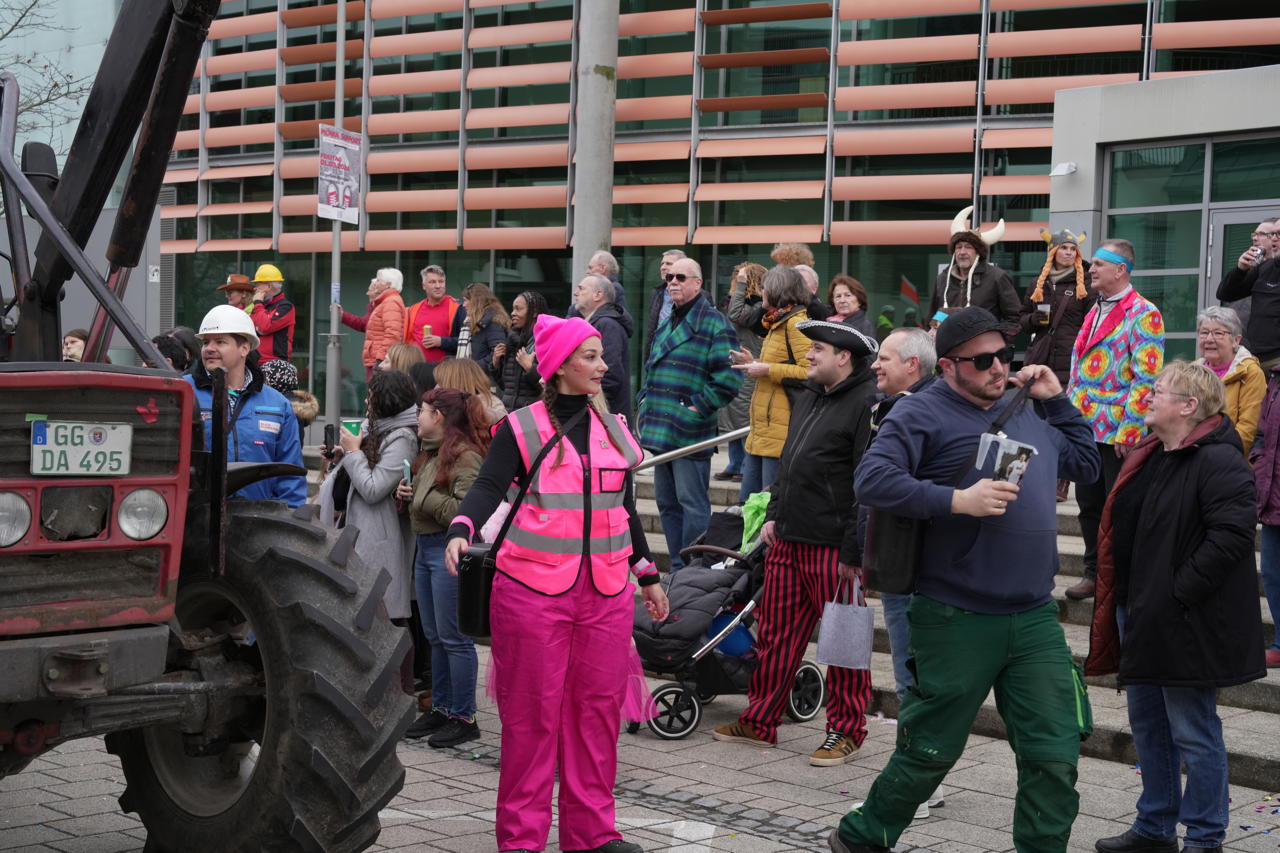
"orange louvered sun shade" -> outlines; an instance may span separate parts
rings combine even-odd
[[[615,186],[613,190],[613,204],[687,203],[690,186],[686,183],[667,183],[665,184],[645,184],[622,186]]]
[[[272,212],[274,206],[272,200],[265,201],[222,203],[205,205],[200,211],[200,216],[242,215],[268,213]]]
[[[618,58],[617,73],[618,79],[642,79],[688,75],[692,73],[694,57],[693,51],[685,52],[622,56]]]
[[[458,91],[461,85],[461,69],[446,69],[438,71],[414,72],[399,74],[387,74],[374,76],[369,79],[369,94],[374,97],[413,94],[421,94]]]
[[[1153,46],[1157,49],[1209,48],[1280,43],[1280,17],[1248,18],[1218,21],[1194,21],[1159,23],[1155,24],[1153,35]]]
[[[540,63],[525,65],[514,65],[472,69],[467,78],[467,84],[469,89],[505,87],[524,85],[563,83],[569,81],[571,74],[571,62]]]
[[[283,63],[287,66],[332,62],[336,54],[336,43],[331,42],[317,44],[301,45],[281,48],[280,52]],[[363,55],[363,39],[347,39],[344,44],[344,55],[347,60],[360,59]]]
[[[702,18],[705,26],[718,26],[738,24],[785,21],[820,18],[830,18],[832,14],[832,4],[828,2],[803,3],[734,9],[703,11]]]
[[[832,222],[829,242],[835,245],[945,245],[949,237],[951,224],[950,220],[881,220],[854,222]],[[1048,224],[1043,222],[1007,222],[1003,241],[1040,241],[1039,230]],[[980,227],[984,230],[993,227],[994,223],[985,223]]]
[[[769,244],[788,241],[814,243],[821,241],[822,235],[822,225],[812,225],[733,226],[714,226],[700,227],[695,230],[692,243],[698,245],[723,244]]]
[[[159,216],[161,220],[169,219],[188,218],[196,216],[197,212],[197,204],[184,204],[182,205],[165,205],[159,207]]]
[[[819,47],[713,54],[706,54],[699,57],[699,61],[704,68],[712,69],[775,66],[830,62],[830,50],[825,47]]]
[[[667,142],[654,142],[620,143],[615,144],[614,153],[615,162],[633,162],[667,160],[684,160],[688,158],[690,146],[689,141],[671,141]]]
[[[309,6],[289,9],[281,12],[280,16],[285,26],[290,29],[315,26],[332,25],[337,21],[337,4]],[[346,4],[346,22],[362,21],[365,3],[361,0],[350,0]]]
[[[199,252],[218,252],[241,251],[253,252],[258,251],[266,251],[272,249],[272,238],[236,238],[207,240],[199,245]]]
[[[688,95],[675,95],[620,99],[616,101],[615,118],[616,122],[689,118],[692,113],[692,98]]]
[[[566,124],[568,120],[569,106],[566,102],[557,104],[540,104],[472,109],[466,116],[466,129],[518,127]]]
[[[430,250],[451,251],[457,249],[457,231],[454,227],[445,229],[410,229],[367,231],[365,238],[365,250],[370,251],[407,251]]]
[[[477,28],[471,30],[470,45],[472,49],[521,45],[543,44],[569,41],[572,35],[573,21],[567,20],[560,20]]]
[[[920,128],[908,128],[854,131],[840,131],[835,134],[833,149],[836,156],[857,156],[938,153],[954,153],[971,152],[973,148],[973,129],[969,127]]]
[[[282,216],[315,216],[318,206],[318,199],[314,193],[302,195],[282,195],[279,200],[279,211]]]
[[[991,105],[1053,102],[1056,91],[1068,89],[1106,85],[1124,82],[1132,82],[1138,80],[1138,73],[1029,78],[995,80],[989,81],[986,102]]]
[[[841,110],[889,110],[955,106],[973,106],[976,102],[976,81],[956,81],[930,83],[844,87],[838,89],[836,95],[836,109]]]
[[[412,211],[457,211],[458,190],[450,189],[370,192],[366,198],[366,208],[369,213]]]
[[[318,156],[313,155],[309,156],[289,157],[281,159],[280,174],[282,179],[313,178],[318,177]]]
[[[821,92],[774,95],[745,96],[698,99],[698,109],[703,112],[717,112],[759,110],[776,110],[810,108],[821,108],[827,106],[827,95]]]
[[[455,147],[411,151],[392,151],[370,152],[367,161],[367,168],[370,174],[387,174],[441,171],[454,172],[458,169],[459,163],[458,151]]]
[[[276,28],[277,12],[265,12],[217,19],[211,23],[208,34],[208,41],[271,32]]]
[[[282,122],[277,125],[282,138],[288,140],[317,139],[319,134],[319,124],[332,124],[332,118],[324,121],[318,120],[306,120],[287,122]],[[344,119],[343,126],[347,131],[360,132],[360,116],[354,116]]]
[[[173,151],[194,149],[199,147],[199,130],[187,130],[176,133],[172,147]]]
[[[463,234],[463,249],[468,250],[499,249],[566,249],[566,235],[565,228],[561,226],[546,227],[474,228],[466,229]]]
[[[824,190],[824,182],[820,180],[798,181],[760,181],[725,183],[702,183],[695,192],[695,201],[771,200],[776,199],[808,199],[821,198]]]
[[[980,194],[985,196],[1008,195],[1048,195],[1050,191],[1050,178],[1048,174],[1042,175],[1021,175],[983,176],[980,186]]]
[[[685,244],[687,233],[686,227],[680,226],[650,226],[648,227],[631,227],[613,228],[611,234],[611,246],[680,246]]]
[[[373,0],[372,15],[374,19],[437,13],[460,11],[464,8],[464,0]]]
[[[219,180],[238,179],[250,177],[260,177],[270,175],[275,171],[272,163],[261,163],[237,166],[216,167],[207,169],[200,175],[201,179],[208,180]]]
[[[795,136],[789,137],[730,139],[710,139],[701,141],[697,148],[697,158],[768,156],[810,155],[824,153],[826,148],[826,136]]]
[[[466,149],[466,169],[497,169],[565,166],[568,161],[568,146],[564,143],[516,145],[471,145]]]
[[[994,0],[991,4],[991,11],[995,12],[1008,11],[1029,11],[1041,9],[1058,8],[1063,7],[1063,0]],[[1080,6],[1122,5],[1126,3],[1136,5],[1143,2],[1143,0],[1072,0],[1071,6]],[[978,11],[975,7],[974,11]]]
[[[212,127],[205,130],[204,141],[205,145],[210,148],[268,143],[273,142],[275,138],[275,123],[262,123],[250,125],[222,127]]]
[[[460,51],[462,44],[462,30],[452,29],[396,35],[376,36],[371,41],[370,54],[372,58],[379,58]]]
[[[280,86],[280,94],[283,101],[287,103],[296,103],[323,100],[332,100],[335,93],[335,84],[334,80],[287,84]],[[344,98],[358,98],[361,93],[361,81],[357,78],[346,78],[343,83]]]
[[[1002,239],[1006,241],[1020,242],[1024,241],[1033,242],[1043,242],[1040,231],[1047,228],[1049,223],[1044,221],[1036,222],[1007,222],[1005,234]],[[984,223],[983,229],[989,229],[995,223]]]
[[[199,174],[198,169],[175,169],[166,171],[163,181],[164,184],[172,184],[185,183],[198,180]]]
[[[689,32],[694,31],[696,20],[696,11],[692,8],[680,10],[647,12],[623,14],[619,16],[619,38]]]
[[[332,251],[332,230],[317,232],[289,232],[281,233],[279,239],[279,251],[283,253],[319,253]],[[359,246],[359,234],[355,231],[344,230],[341,234],[340,247],[342,251],[357,251]]]
[[[1134,51],[1140,50],[1142,26],[1138,24],[1128,25],[991,33],[989,55],[993,58]]]
[[[507,186],[467,189],[464,195],[464,205],[466,209],[508,209],[563,208],[565,204],[566,185],[541,185],[539,186]]]
[[[160,254],[187,254],[196,252],[198,245],[198,241],[194,240],[160,240]]]
[[[276,85],[217,91],[208,93],[205,100],[206,110],[210,112],[225,110],[273,106],[275,101]],[[189,95],[184,104],[183,114],[194,114],[199,112],[200,95]],[[329,91],[332,95],[332,84]]]
[[[367,133],[372,136],[395,134],[441,132],[457,131],[461,115],[460,109],[430,110],[397,113],[386,113],[369,115]]]
[[[895,63],[976,59],[978,48],[978,36],[974,34],[928,37],[872,39],[841,43],[838,53],[838,65],[886,64]]]
[[[277,49],[272,48],[268,49],[212,56],[205,61],[205,73],[210,77],[226,74],[235,74],[256,71],[274,70],[276,65]],[[330,50],[330,58],[334,54]]]
[[[998,148],[1021,148],[1052,147],[1052,127],[1040,127],[1038,128],[994,128],[985,130],[983,134],[983,147],[987,149]]]
[[[977,14],[980,10],[980,0],[859,0],[855,3],[845,2],[840,9],[840,20],[864,20],[889,18],[916,17],[956,14]]]
[[[899,199],[961,199],[970,197],[972,182],[971,174],[966,173],[954,174],[859,176],[834,178],[832,184],[832,201],[890,200]]]

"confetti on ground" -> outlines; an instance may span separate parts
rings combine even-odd
[[[1251,830],[1255,828],[1255,826],[1253,825],[1242,825],[1239,827],[1243,830]]]

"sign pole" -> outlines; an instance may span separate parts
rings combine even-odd
[[[331,277],[329,308],[329,330],[326,349],[325,423],[339,427],[341,378],[340,373],[341,346],[340,341],[341,315],[341,241],[342,219],[334,217],[332,224]],[[346,0],[338,0],[336,21],[334,123],[340,136],[344,127]],[[322,166],[318,189],[321,197],[325,199],[327,190]],[[323,139],[323,126],[320,133]]]

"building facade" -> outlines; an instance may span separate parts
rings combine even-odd
[[[344,307],[360,313],[368,279],[379,266],[405,270],[407,300],[419,298],[417,269],[434,262],[446,267],[451,294],[474,280],[490,283],[505,303],[524,289],[542,290],[556,310],[568,305],[572,271],[576,27],[604,3],[620,3],[612,237],[632,313],[643,316],[663,249],[679,247],[702,262],[709,289],[721,296],[730,271],[744,259],[764,262],[775,241],[810,243],[823,281],[844,270],[867,286],[874,313],[891,305],[898,324],[917,318],[945,252],[949,222],[975,198],[984,224],[1004,217],[1009,227],[992,257],[1025,287],[1044,263],[1039,230],[1051,223],[1055,96],[1060,91],[1280,63],[1280,17],[1260,18],[1252,0],[1137,0],[1133,2],[1034,0],[981,0],[536,0],[349,0],[344,4],[343,125],[366,134],[364,218],[343,230],[340,274],[330,272],[331,224],[316,218],[317,126],[334,118],[338,3],[313,0],[228,0],[210,34],[175,147],[162,219],[165,276],[175,289],[175,322],[196,323],[227,274],[275,262],[300,313],[294,360],[317,392],[322,390],[329,281],[341,278]],[[1147,195],[1128,206],[1123,168],[1109,185],[1118,199],[1104,221],[1119,237],[1153,226],[1123,217],[1153,213],[1167,229],[1187,226]],[[1172,257],[1161,268],[1170,278],[1154,300],[1171,308],[1203,295],[1205,271]],[[358,338],[346,338],[343,370],[360,379]],[[1177,306],[1169,320],[1173,332],[1193,331],[1194,317]],[[1253,129],[1256,140],[1280,137],[1280,122]],[[1262,142],[1233,156],[1273,157]],[[352,381],[342,405],[356,407],[360,388]]]

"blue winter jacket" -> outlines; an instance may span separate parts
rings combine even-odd
[[[304,467],[297,421],[290,403],[282,394],[264,384],[263,374],[257,366],[245,363],[251,379],[247,388],[229,401],[230,418],[234,425],[228,436],[227,458],[229,462],[280,462]],[[247,499],[280,500],[294,508],[307,501],[307,486],[305,476],[287,476],[267,479],[249,485],[232,496]],[[184,378],[193,385],[204,428],[204,448],[209,450],[212,438],[212,400],[211,377],[198,361]]]

